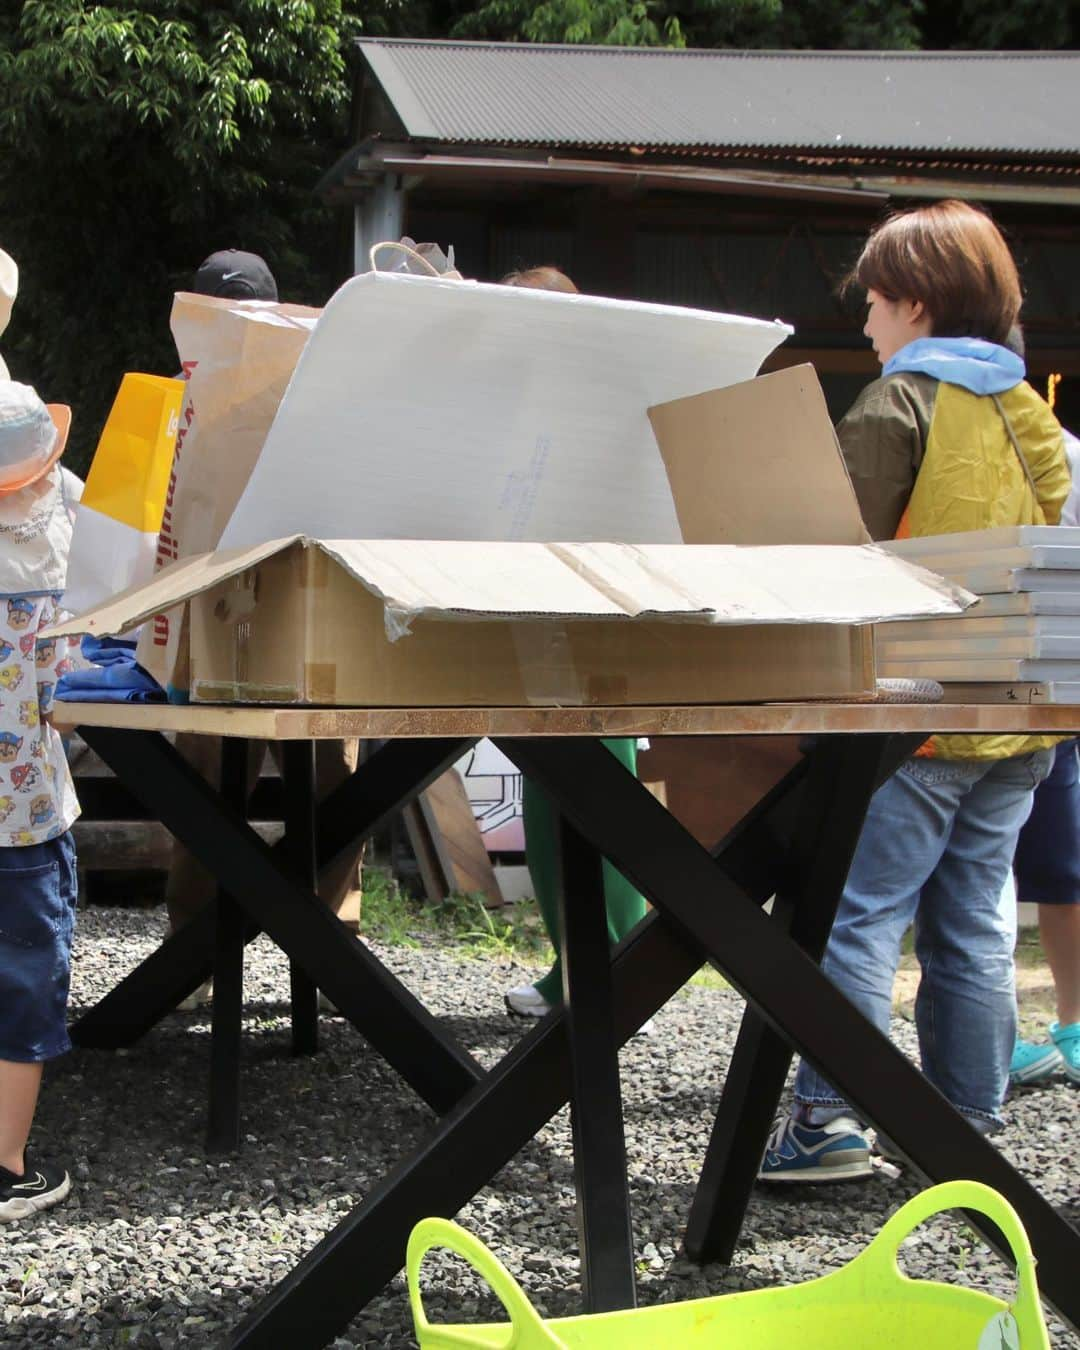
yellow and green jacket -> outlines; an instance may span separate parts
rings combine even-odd
[[[1049,407],[1022,377],[1021,359],[992,343],[968,339],[925,339],[908,345],[887,364],[884,376],[866,387],[837,428],[840,444],[868,531],[877,540],[979,530],[1004,525],[1057,524],[1071,485],[1061,428]],[[919,752],[947,759],[1000,759],[1055,745],[1061,736],[950,735],[933,737]],[[967,357],[973,350],[984,365],[972,367]],[[934,360],[943,350],[948,360]]]

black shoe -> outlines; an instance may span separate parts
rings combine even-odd
[[[67,1197],[71,1187],[69,1175],[62,1167],[38,1164],[26,1157],[24,1172],[20,1177],[0,1165],[0,1222],[18,1221],[60,1203]]]

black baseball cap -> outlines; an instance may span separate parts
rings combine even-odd
[[[228,249],[213,253],[202,262],[195,275],[193,288],[196,293],[217,297],[277,301],[278,293],[275,278],[263,258],[256,254],[234,249]]]

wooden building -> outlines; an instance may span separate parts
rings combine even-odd
[[[861,330],[860,305],[838,299],[837,287],[871,224],[894,204],[953,196],[982,202],[1005,229],[1021,266],[1027,296],[1024,313],[1031,377],[1045,391],[1053,374],[1058,409],[1065,421],[1080,426],[1080,53],[838,53],[660,50],[362,39],[359,43],[352,126],[356,143],[325,176],[319,190],[354,212],[353,270],[366,270],[369,243],[403,233],[453,246],[464,274],[490,281],[517,267],[554,262],[588,292],[784,318],[797,333],[770,364],[813,360],[837,415],[878,368]]]

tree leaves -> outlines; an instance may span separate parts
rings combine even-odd
[[[6,169],[0,180],[0,243],[21,265],[21,292],[3,348],[14,376],[35,384],[47,399],[72,403],[74,460],[86,463],[123,371],[137,369],[171,373],[177,365],[167,324],[172,292],[187,285],[200,259],[219,247],[245,247],[266,255],[287,297],[322,302],[339,278],[344,256],[335,257],[336,220],[312,195],[313,185],[347,140],[347,51],[359,23],[345,0],[215,0],[149,0],[122,8],[71,0],[30,0],[21,6],[0,5],[0,149]]]

